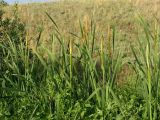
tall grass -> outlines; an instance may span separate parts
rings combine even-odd
[[[51,16],[47,12],[46,14],[53,24],[54,30],[50,40],[50,44],[46,46],[45,44],[41,43],[41,37],[42,31],[40,31],[35,48],[31,49],[27,46],[28,40],[27,36],[24,42],[19,35],[17,36],[20,40],[18,44],[13,39],[10,35],[6,34],[5,40],[0,43],[0,49],[3,54],[3,74],[0,75],[0,90],[1,88],[0,97],[0,118],[7,119],[76,119],[121,119],[119,120],[128,119],[159,119],[159,73],[159,39],[159,32],[157,23],[152,33],[150,29],[144,20],[140,17],[140,22],[144,28],[145,36],[140,36],[138,40],[139,45],[139,49],[135,48],[135,46],[130,46],[135,59],[132,63],[133,68],[135,71],[135,77],[133,79],[138,81],[138,85],[135,89],[128,85],[127,88],[121,88],[116,84],[122,69],[129,61],[124,55],[122,50],[117,48],[117,43],[118,39],[116,36],[116,30],[114,26],[108,25],[107,38],[96,32],[96,23],[91,19],[87,18],[86,23],[79,20],[80,34],[69,32],[70,37],[67,39],[60,31],[59,27]],[[141,92],[137,94],[140,88]],[[58,42],[58,46],[54,43]]]
[[[142,90],[144,92],[140,93],[143,95],[145,103],[145,112],[143,117],[151,120],[155,120],[158,119],[158,110],[157,106],[159,106],[159,62],[160,64],[159,57],[159,28],[157,22],[158,21],[155,21],[155,25],[153,30],[152,31],[154,32],[151,32],[151,28],[147,25],[150,25],[141,17],[139,17],[139,21],[143,27],[144,28],[145,36],[147,37],[142,37],[141,35],[141,39],[138,39],[139,47],[138,49],[139,53],[140,54],[136,54],[136,51],[134,47],[133,46],[131,47],[135,58],[135,61],[134,68],[138,77],[141,82],[139,82],[143,85]]]

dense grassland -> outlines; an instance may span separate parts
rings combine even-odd
[[[117,1],[113,0],[92,1],[88,1],[68,1],[51,3],[35,4],[16,5],[1,7],[0,14],[0,119],[5,120],[20,120],[26,119],[37,120],[41,119],[52,120],[101,120],[160,120],[160,88],[159,84],[160,76],[160,32],[159,28],[160,16],[159,9],[160,1],[147,1],[143,0],[138,2],[133,1],[121,0]]]

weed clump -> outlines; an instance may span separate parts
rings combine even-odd
[[[18,47],[18,44],[23,43],[21,44],[25,44],[25,36],[26,34],[25,25],[24,23],[20,21],[20,19],[15,17],[15,15],[12,19],[10,18],[5,18],[2,16],[6,13],[1,9],[0,10],[0,43],[2,43],[6,48],[9,47],[9,41],[12,42]],[[0,47],[0,53],[1,55],[0,60],[3,61],[5,60],[3,59],[7,56],[7,52],[2,50],[2,47]],[[6,69],[3,62],[1,62],[1,72],[3,75],[4,70],[2,69]]]

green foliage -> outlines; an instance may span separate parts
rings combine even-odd
[[[153,29],[153,34],[151,31],[151,27],[147,26],[150,24],[148,22],[147,24],[141,16],[140,18],[140,22],[143,27],[144,27],[145,37],[144,39],[144,36],[141,36],[141,39],[138,39],[139,47],[137,48],[131,47],[135,58],[135,62],[133,65],[135,71],[137,75],[137,76],[141,82],[141,88],[143,92],[144,93],[141,93],[144,98],[146,106],[145,107],[145,112],[143,116],[145,118],[152,120],[159,119],[159,115],[158,113],[160,112],[158,107],[159,105],[159,95],[160,95],[159,91],[160,87],[159,88],[160,68],[160,59],[159,49],[160,51],[159,44],[159,39],[160,41],[159,32],[159,28],[156,20],[155,25]],[[136,54],[136,50],[140,51],[139,52],[139,54]]]
[[[1,39],[0,41],[2,41],[6,40],[4,39],[8,37],[6,36],[10,36],[10,39],[12,39],[12,41],[18,43],[16,44],[20,43],[20,38],[24,43],[25,31],[25,24],[21,22],[19,18],[18,19],[16,13],[13,19],[7,18],[3,18],[4,11],[2,10],[0,10],[0,31],[1,29],[0,33],[0,37]]]
[[[158,29],[155,28],[154,35],[150,32],[149,28],[141,18],[141,21],[145,32],[145,36],[138,37],[141,39],[147,44],[142,44],[139,39],[139,55],[143,55],[138,57],[135,47],[131,46],[134,57],[134,61],[130,61],[131,65],[135,71],[133,76],[134,84],[128,84],[121,87],[117,86],[118,75],[119,75],[123,68],[129,61],[121,50],[117,49],[116,32],[113,26],[108,28],[107,48],[104,42],[105,41],[104,36],[100,37],[100,46],[96,45],[94,41],[98,41],[94,20],[90,21],[90,31],[87,31],[84,24],[80,22],[80,34],[71,33],[71,36],[69,40],[62,35],[58,26],[51,16],[47,12],[47,15],[53,23],[55,29],[50,39],[50,44],[46,46],[45,44],[40,44],[42,31],[40,31],[37,41],[37,45],[34,49],[30,49],[26,43],[28,42],[25,32],[25,25],[21,23],[17,16],[13,20],[9,19],[0,19],[1,24],[0,29],[2,29],[0,36],[1,63],[0,76],[0,119],[47,119],[51,120],[54,119],[59,120],[63,119],[88,120],[98,119],[119,120],[129,120],[160,119],[159,112],[160,112],[159,97],[159,58],[159,51],[158,47],[159,35]],[[54,45],[57,40],[59,44],[58,54],[54,49],[58,46]],[[97,58],[94,58],[94,54],[96,54]],[[154,47],[152,48],[152,43]]]
[[[14,43],[15,47],[19,47],[17,45],[20,43],[25,44],[25,24],[20,21],[20,19],[14,16],[14,18],[13,19],[7,18],[3,18],[4,11],[2,10],[0,10],[0,43],[1,43],[7,47],[7,48],[11,46],[9,44],[10,42]],[[2,63],[1,61],[0,67],[1,65],[0,72],[1,70],[1,74],[5,74],[4,73],[6,70],[6,66],[4,66],[4,60],[5,56],[7,56],[8,53],[2,49],[2,46],[0,49],[0,56],[1,54],[0,60],[3,61]]]

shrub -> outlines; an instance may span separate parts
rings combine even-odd
[[[20,38],[22,40],[24,40],[25,30],[25,24],[22,22],[21,22],[19,18],[15,17],[13,19],[7,18],[3,18],[4,11],[2,10],[0,10],[0,31],[1,29],[0,34],[1,41],[5,39],[6,39],[6,35],[10,36],[10,39],[15,42],[18,43],[19,43]]]

